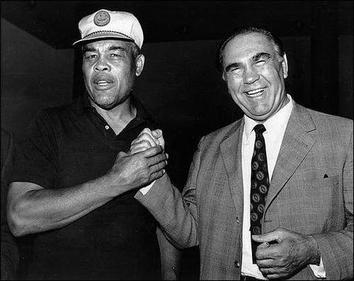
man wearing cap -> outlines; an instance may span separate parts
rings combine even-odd
[[[11,232],[16,236],[33,237],[32,255],[29,262],[27,274],[22,274],[24,279],[161,279],[161,265],[164,278],[173,278],[174,271],[170,271],[175,260],[169,259],[167,264],[165,258],[176,250],[164,237],[158,229],[156,221],[144,207],[133,198],[136,191],[163,176],[167,162],[163,141],[151,148],[139,153],[129,152],[131,142],[143,128],[156,128],[154,122],[138,100],[131,95],[134,81],[142,72],[144,65],[144,57],[140,52],[143,42],[143,31],[136,17],[130,13],[105,10],[100,10],[83,18],[79,23],[81,39],[72,44],[82,49],[83,58],[82,65],[86,93],[69,105],[46,109],[40,112],[31,125],[27,136],[22,142],[17,144],[14,165],[8,199],[8,221]],[[159,140],[159,130],[155,136]]]

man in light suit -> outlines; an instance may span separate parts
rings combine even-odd
[[[297,104],[286,91],[284,81],[288,74],[288,62],[280,40],[270,32],[256,28],[246,28],[235,33],[225,41],[220,50],[220,60],[223,72],[222,76],[234,101],[244,112],[243,118],[202,138],[193,159],[187,182],[182,194],[172,185],[167,174],[155,182],[150,189],[137,192],[135,196],[156,218],[169,238],[182,248],[200,245],[200,279],[237,279],[246,280],[287,279],[349,279],[353,277],[353,124],[351,120],[314,111]],[[267,177],[268,189],[264,204],[261,208],[260,233],[251,232],[254,208],[251,197],[253,183],[251,163],[256,136],[254,128],[258,123],[264,125],[263,137],[265,141]],[[130,148],[137,152],[143,148],[155,145],[156,132],[143,131]],[[251,245],[256,242],[258,246],[253,253]]]

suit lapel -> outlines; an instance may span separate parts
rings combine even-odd
[[[301,106],[294,103],[294,107],[289,120],[284,136],[276,164],[274,168],[265,209],[265,212],[272,202],[301,163],[310,150],[314,143],[314,139],[307,133],[316,129],[315,126],[309,113]]]
[[[237,122],[231,132],[224,140],[220,145],[221,153],[225,166],[228,177],[230,192],[236,208],[238,211],[241,207],[242,212],[243,200],[243,192],[242,169],[242,159],[241,155],[242,135],[244,124],[244,120],[243,118]]]

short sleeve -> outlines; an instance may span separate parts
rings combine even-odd
[[[55,126],[58,125],[46,110],[39,112],[32,122],[31,122],[25,137],[15,143],[15,148],[13,166],[13,172],[9,178],[9,182],[31,182],[39,185],[45,188],[54,188],[56,183],[57,167],[57,137],[55,133]]]

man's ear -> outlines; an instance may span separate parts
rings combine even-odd
[[[283,75],[284,79],[288,77],[288,63],[286,53],[284,53],[283,58],[283,60],[281,64],[282,66],[283,71]]]
[[[145,56],[143,54],[139,54],[136,59],[135,61],[136,67],[136,76],[140,76],[141,72],[142,73],[144,66],[145,60]]]
[[[222,73],[222,78],[225,82],[226,80],[226,75],[224,70]]]

